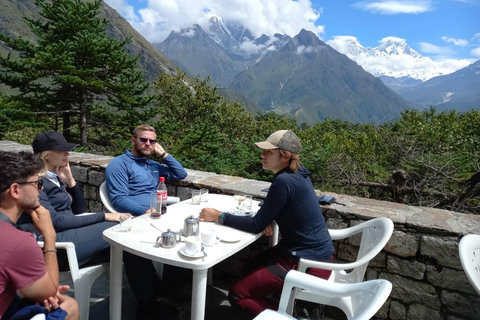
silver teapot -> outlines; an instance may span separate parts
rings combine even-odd
[[[192,236],[198,236],[199,234],[199,217],[195,218],[191,215],[185,219],[183,230],[183,234],[185,237]]]
[[[168,231],[162,233],[162,235],[157,238],[155,246],[158,247],[160,246],[164,248],[172,248],[176,246],[177,242],[181,241],[180,235],[170,229],[166,230]]]

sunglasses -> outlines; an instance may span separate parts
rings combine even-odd
[[[37,184],[38,191],[39,189],[40,191],[43,187],[43,181],[39,179],[40,180],[35,181],[23,182],[17,182],[18,185],[33,184]]]
[[[152,145],[156,144],[157,141],[155,140],[144,138],[139,137],[139,140],[143,143],[147,143],[147,141]]]

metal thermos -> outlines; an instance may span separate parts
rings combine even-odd
[[[185,220],[183,230],[183,234],[185,237],[192,236],[198,236],[199,234],[199,218],[194,218],[193,215],[188,217]]]
[[[170,229],[166,230],[168,231],[162,233],[162,235],[158,237],[156,242],[156,246],[161,246],[165,248],[172,248],[176,246],[177,242],[181,241],[180,240],[180,235]]]

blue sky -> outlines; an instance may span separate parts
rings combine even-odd
[[[441,1],[373,1],[356,2],[350,1],[314,1],[312,7],[322,12],[317,22],[325,27],[324,39],[328,40],[336,36],[355,36],[363,46],[370,47],[378,46],[381,39],[390,36],[402,38],[414,49],[423,55],[435,59],[449,58],[456,59],[480,59],[480,1],[462,1],[445,0]]]
[[[196,23],[203,25],[208,21],[206,13],[215,14],[223,18],[240,22],[256,35],[280,33],[295,36],[302,28],[315,32],[323,41],[328,42],[341,36],[353,36],[365,47],[377,47],[385,37],[395,37],[403,39],[415,50],[421,54],[444,66],[448,65],[452,72],[480,59],[480,0],[462,0],[388,1],[380,0],[354,1],[332,0],[328,1],[312,0],[138,0],[105,0],[131,23],[133,27],[152,43],[163,41],[172,30],[179,31],[182,27]]]

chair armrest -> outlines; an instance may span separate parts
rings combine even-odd
[[[74,243],[70,242],[56,242],[55,244],[55,248],[58,249],[66,250],[69,268],[72,274],[78,275],[79,273],[79,267],[75,249],[75,247]],[[38,240],[38,244],[42,247],[44,246],[44,242]]]
[[[284,283],[280,299],[278,311],[283,314],[287,314],[286,310],[290,299],[291,294],[292,294],[296,291],[292,290],[295,286],[301,289],[306,289],[310,291],[318,292],[324,290],[329,291],[333,287],[335,287],[336,283],[331,283],[326,280],[307,274],[294,270],[290,270],[287,274]]]
[[[75,245],[71,242],[56,242],[55,244],[55,248],[58,249],[63,249],[68,250],[75,249]],[[42,241],[38,241],[38,245],[39,243],[40,247],[42,247],[44,246],[44,242]]]
[[[178,197],[172,196],[168,196],[167,199],[167,205],[178,203],[180,202],[180,198]]]
[[[346,270],[355,268],[364,264],[370,261],[367,256],[363,258],[358,260],[354,262],[348,263],[323,262],[311,260],[306,259],[302,258],[299,261],[297,270],[301,272],[306,272],[306,269],[311,268],[317,268],[327,270]]]
[[[97,214],[96,212],[86,212],[81,214],[77,214],[74,216],[87,216]]]

